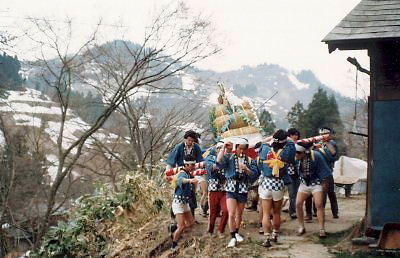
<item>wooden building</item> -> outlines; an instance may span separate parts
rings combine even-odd
[[[367,50],[370,58],[370,91],[368,115],[368,180],[366,220],[367,224],[367,234],[376,230],[381,230],[386,223],[400,223],[400,0],[363,0],[322,40],[328,45],[330,53],[336,50]]]

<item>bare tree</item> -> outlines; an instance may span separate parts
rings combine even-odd
[[[127,148],[129,154],[123,162],[124,166],[133,169],[133,166],[138,166],[150,176],[153,174],[153,166],[157,164],[178,142],[182,141],[182,133],[184,130],[191,129],[186,127],[193,125],[193,120],[197,123],[196,127],[201,127],[204,120],[208,118],[205,110],[201,108],[200,104],[195,102],[190,99],[181,98],[178,105],[174,105],[170,107],[166,107],[161,103],[152,103],[150,95],[135,101],[133,100],[126,101],[119,107],[118,112],[122,117],[121,123],[126,125],[128,147]]]
[[[0,202],[0,225],[2,225],[7,221],[6,218],[11,216],[12,210],[9,205],[9,198],[13,190],[15,181],[15,172],[13,164],[14,164],[13,160],[12,151],[3,150],[1,151],[2,159],[1,157],[2,165],[4,170],[1,174],[0,187],[1,191]],[[7,133],[4,120],[2,116],[0,116],[0,130],[4,137],[5,142],[5,146],[10,146],[9,141],[10,143],[10,137]],[[0,254],[6,255],[7,247],[5,239],[5,234],[1,226],[0,229],[0,244],[1,242],[0,250]],[[5,155],[8,151],[10,155]]]
[[[13,43],[17,38],[17,36],[11,34],[7,31],[0,31],[0,50],[9,52],[13,52]]]
[[[43,66],[43,80],[54,90],[57,101],[61,109],[58,138],[57,142],[58,168],[57,175],[49,190],[46,213],[42,220],[38,234],[37,245],[48,229],[50,215],[62,206],[56,204],[61,184],[71,173],[81,155],[86,142],[104,125],[107,120],[118,108],[122,108],[130,97],[142,91],[153,91],[164,92],[177,89],[176,85],[166,81],[197,62],[220,51],[218,46],[213,43],[213,31],[209,22],[200,16],[191,16],[190,12],[182,2],[175,7],[171,6],[164,8],[147,29],[143,41],[138,45],[129,45],[124,42],[124,51],[118,46],[110,44],[106,45],[99,45],[96,37],[102,25],[100,23],[88,40],[84,41],[74,52],[71,52],[74,37],[71,20],[66,23],[62,31],[50,21],[45,19],[32,19],[32,24],[36,31],[28,36],[42,47],[41,56],[37,62]],[[83,133],[78,138],[67,142],[64,136],[70,110],[70,99],[73,87],[78,84],[91,88],[102,96],[105,104],[104,110],[91,125],[82,129]],[[89,65],[99,71],[89,75],[85,73],[85,69]],[[50,49],[57,59],[48,59],[47,55]]]
[[[40,212],[33,209],[36,200],[41,199],[37,196],[44,197],[43,177],[45,173],[42,167],[43,156],[34,150],[34,145],[29,144],[29,137],[25,128],[16,128],[14,121],[9,115],[2,113],[0,116],[0,128],[3,140],[0,151],[1,162],[0,175],[0,225],[9,225],[5,227],[11,231],[9,232],[24,230],[22,224],[26,224],[35,219]],[[10,251],[16,245],[18,241],[8,241],[4,236],[4,231],[0,227],[0,241],[2,249]],[[25,240],[29,241],[29,236]]]
[[[182,141],[183,131],[194,128],[186,128],[192,126],[203,127],[203,122],[208,119],[207,114],[200,106],[200,104],[188,99],[183,98],[178,101],[179,105],[173,105],[169,107],[154,101],[150,94],[139,99],[132,99],[123,103],[118,109],[111,119],[111,124],[118,124],[117,128],[111,125],[109,129],[113,132],[108,134],[114,136],[109,139],[103,137],[100,139],[95,136],[91,137],[91,147],[86,151],[86,155],[77,162],[76,166],[87,170],[100,177],[107,178],[113,189],[117,190],[117,182],[123,172],[127,170],[131,171],[138,170],[142,170],[150,177],[160,174],[154,174],[154,172],[159,172],[159,165],[164,163],[162,160],[165,156],[178,142]],[[116,139],[114,135],[118,135]],[[195,121],[196,125],[192,122]]]

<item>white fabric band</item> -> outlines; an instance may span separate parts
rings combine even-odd
[[[196,164],[196,161],[184,161],[184,164],[190,164],[188,165],[192,164]]]
[[[304,147],[297,144],[295,146],[297,152],[305,152],[306,151],[306,147],[305,149]]]
[[[332,132],[328,129],[323,128],[325,129],[320,129],[319,132],[320,136],[322,134],[329,134]]]

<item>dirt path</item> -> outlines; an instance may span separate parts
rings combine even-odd
[[[289,257],[308,258],[313,258],[334,257],[329,252],[327,247],[319,243],[317,235],[318,229],[318,224],[315,217],[312,223],[306,223],[307,233],[300,237],[295,235],[298,227],[297,220],[291,220],[287,213],[283,213],[283,221],[279,243],[268,249],[261,246],[264,237],[258,233],[258,213],[253,211],[246,211],[244,215],[244,223],[240,233],[245,236],[245,241],[239,244],[234,248],[227,248],[226,246],[229,240],[229,233],[227,232],[223,235],[217,235],[211,236],[206,233],[207,223],[207,219],[199,215],[195,215],[201,224],[196,225],[191,232],[183,236],[179,243],[180,247],[177,251],[170,251],[167,237],[162,244],[162,248],[159,248],[156,253],[153,253],[153,257],[200,257],[204,258],[247,257],[255,257],[260,258],[264,257],[285,258]],[[365,212],[365,195],[347,198],[339,197],[340,219],[333,219],[330,210],[329,204],[327,205],[326,214],[326,229],[329,237],[329,233],[339,232],[348,229],[362,218]]]

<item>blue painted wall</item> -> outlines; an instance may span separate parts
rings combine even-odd
[[[385,223],[400,223],[400,101],[374,101],[373,106],[373,133],[369,133],[373,138],[373,154],[371,180],[371,224],[372,228],[381,230]]]

